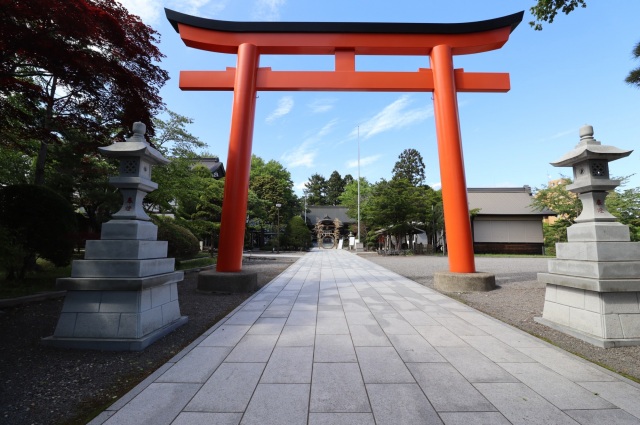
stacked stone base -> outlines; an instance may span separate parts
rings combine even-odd
[[[157,228],[151,222],[131,221],[112,221],[103,225],[102,240],[88,241],[84,260],[73,261],[71,278],[58,279],[57,287],[68,291],[54,335],[41,341],[46,345],[69,348],[121,351],[140,351],[188,321],[180,313],[177,285],[184,277],[183,272],[174,272],[174,259],[166,258],[167,242],[156,241]]]
[[[547,284],[543,316],[536,321],[603,348],[622,346],[640,345],[640,243],[624,242],[593,242],[570,242],[557,245],[558,259],[549,261],[549,273],[539,273],[538,280]]]

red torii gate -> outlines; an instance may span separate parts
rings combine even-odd
[[[234,96],[220,234],[220,248],[216,271],[221,272],[241,272],[256,96],[256,91],[368,91],[391,92],[433,92],[434,107],[446,231],[448,238],[450,273],[475,273],[475,269],[457,102],[457,92],[507,92],[510,88],[509,75],[505,73],[470,73],[453,67],[453,55],[472,54],[501,48],[522,19],[524,12],[490,20],[456,24],[400,23],[242,22],[221,21],[196,17],[165,9],[166,16],[187,46],[213,52],[237,54],[237,68],[228,68],[223,71],[181,71],[179,85],[182,90],[234,90]],[[411,55],[430,56],[430,68],[421,68],[416,72],[364,72],[355,70],[355,59],[355,55]],[[335,71],[277,71],[259,67],[259,56],[268,54],[289,55],[335,55]]]

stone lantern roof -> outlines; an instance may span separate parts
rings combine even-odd
[[[131,137],[127,138],[125,142],[115,143],[106,147],[98,147],[99,151],[106,156],[115,158],[128,157],[140,157],[150,164],[153,165],[168,164],[169,160],[165,158],[145,140],[144,135],[146,131],[146,124],[139,122],[135,122],[132,129],[134,134]]]
[[[603,145],[598,141],[593,138],[594,132],[593,127],[589,125],[585,125],[579,129],[580,141],[576,147],[551,164],[556,167],[571,166],[589,159],[605,160],[610,161],[616,160],[630,155],[634,151],[626,151],[613,146]]]

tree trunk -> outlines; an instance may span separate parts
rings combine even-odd
[[[36,163],[36,167],[34,177],[34,185],[44,185],[45,181],[45,167],[48,151],[48,140],[41,140]],[[51,86],[49,92],[49,96],[47,100],[47,104],[44,121],[43,128],[47,138],[51,133],[53,117],[53,110],[57,85],[57,77],[52,75]]]

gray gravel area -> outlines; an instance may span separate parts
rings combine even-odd
[[[446,294],[480,311],[547,341],[561,348],[625,376],[640,382],[640,347],[623,347],[604,349],[595,346],[535,322],[533,318],[542,316],[544,301],[545,285],[537,281],[537,273],[547,271],[547,258],[505,257],[476,257],[476,271],[495,274],[498,288],[490,292],[462,293],[450,293]],[[362,257],[432,289],[434,272],[448,270],[448,258],[433,256],[384,256],[367,254]]]

